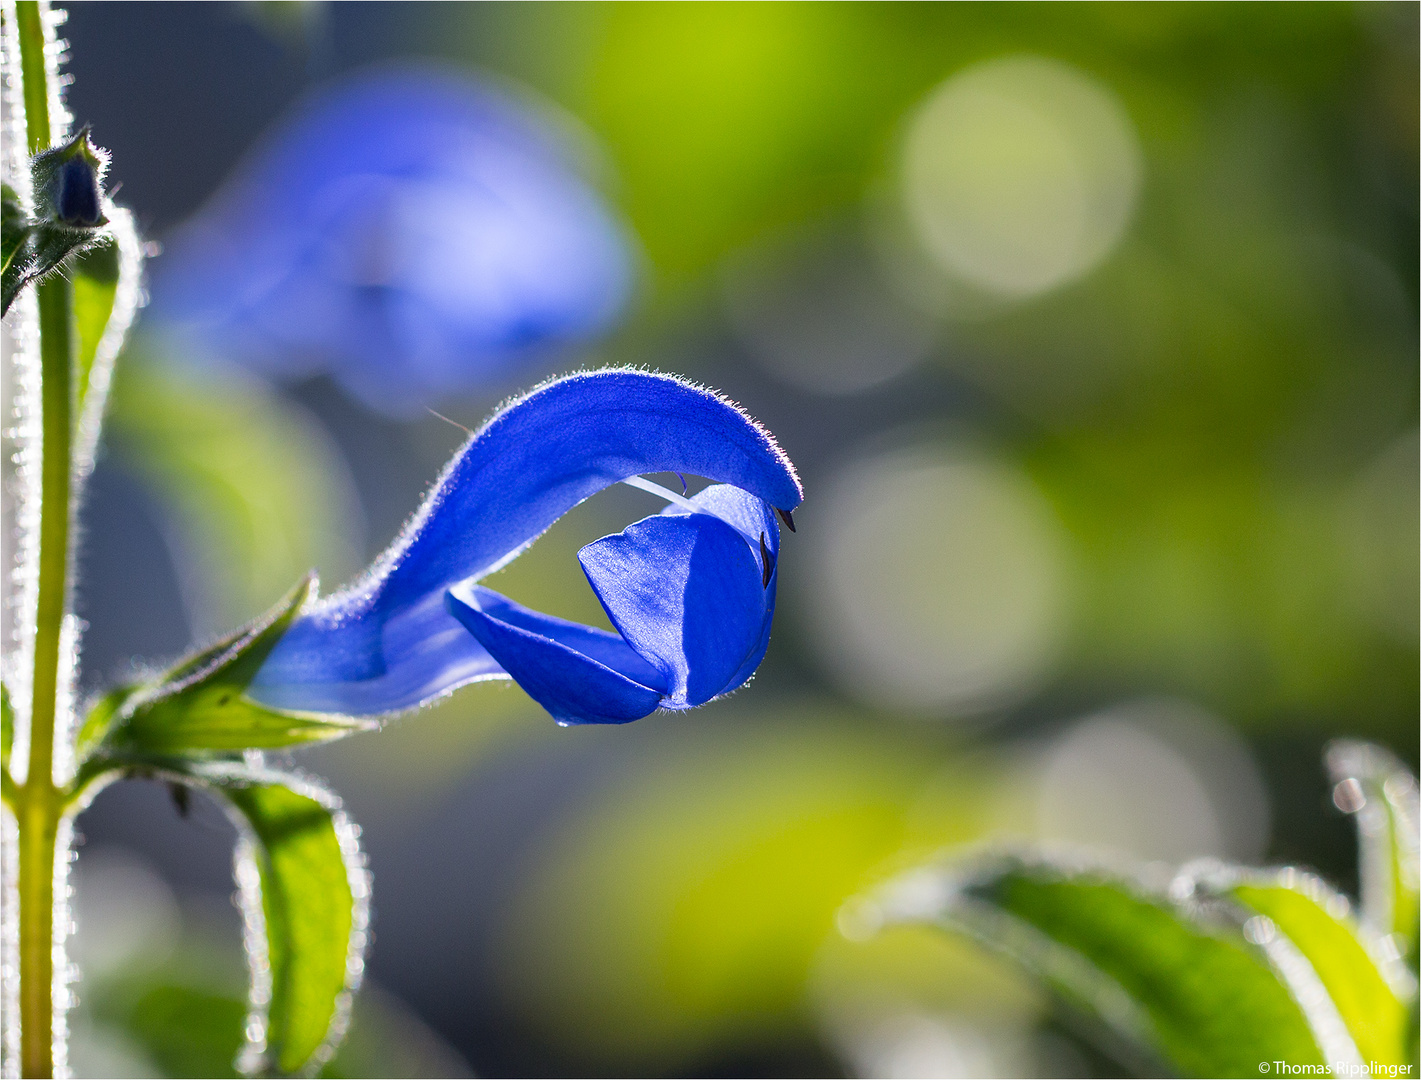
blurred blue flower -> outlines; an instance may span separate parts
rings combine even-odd
[[[627,722],[660,708],[692,708],[741,685],[756,669],[768,644],[775,599],[779,534],[774,512],[797,508],[803,494],[790,461],[756,422],[725,399],[670,376],[620,369],[575,375],[548,383],[496,413],[455,457],[406,530],[363,579],[304,613],[272,651],[247,693],[276,708],[368,716],[410,708],[471,681],[511,677],[563,724]],[[476,582],[513,559],[570,508],[619,480],[663,493],[667,510],[582,548],[579,560],[618,634],[534,612]],[[670,470],[718,481],[689,500],[648,483],[640,475]]]
[[[369,73],[327,89],[307,102],[269,134],[206,208],[173,239],[158,267],[151,315],[191,335],[200,350],[279,376],[329,373],[349,392],[376,410],[405,415],[442,396],[500,383],[551,352],[586,342],[608,329],[626,303],[633,272],[627,238],[595,191],[580,177],[558,131],[533,108],[508,94],[462,76],[426,68]]]

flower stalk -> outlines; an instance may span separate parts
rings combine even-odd
[[[20,1071],[23,1077],[50,1077],[55,1069],[55,959],[57,954],[55,917],[56,845],[66,801],[54,778],[55,736],[67,728],[58,714],[63,673],[62,634],[68,603],[73,501],[72,494],[73,373],[76,353],[71,283],[61,274],[52,274],[37,286],[41,388],[41,468],[37,595],[35,615],[27,766],[25,780],[16,793],[19,846]],[[36,0],[21,0],[13,8],[21,62],[27,145],[32,154],[52,144],[50,65],[46,50],[46,12]]]

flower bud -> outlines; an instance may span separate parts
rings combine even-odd
[[[102,178],[107,165],[107,153],[93,145],[89,138],[89,130],[86,126],[67,143],[36,155],[32,162],[37,217],[72,228],[93,228],[107,223],[102,211]]]
[[[57,270],[68,259],[105,243],[108,221],[103,213],[102,179],[108,163],[108,153],[92,145],[86,126],[66,143],[38,153],[30,161],[34,205],[27,211],[18,194],[6,184],[4,194],[3,258],[3,287],[0,291],[0,313],[6,312],[24,287]]]

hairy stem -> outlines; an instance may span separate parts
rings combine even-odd
[[[21,48],[22,97],[25,111],[27,144],[31,154],[48,147],[52,138],[49,111],[49,88],[47,76],[47,62],[44,51],[43,13],[37,0],[19,0],[16,5],[16,19]]]
[[[71,523],[72,375],[75,358],[72,293],[68,279],[56,274],[38,286],[42,402],[40,531],[28,770],[18,798],[21,1064],[24,1077],[51,1077],[54,1067],[55,846],[64,802],[54,782],[53,768],[61,670],[61,637],[67,605]],[[48,60],[45,55],[45,12],[37,0],[21,0],[15,9],[20,48],[27,140],[31,153],[47,147],[52,141]]]

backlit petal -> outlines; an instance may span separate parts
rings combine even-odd
[[[772,554],[779,537],[765,504],[791,510],[802,497],[792,466],[763,429],[731,403],[673,377],[626,370],[605,370],[563,378],[534,391],[496,414],[459,452],[400,538],[363,579],[304,614],[270,656],[248,692],[258,700],[288,708],[370,715],[409,708],[463,683],[500,674],[499,664],[464,645],[429,651],[410,648],[409,639],[416,631],[433,640],[453,642],[457,622],[443,610],[443,591],[455,583],[484,576],[510,560],[568,510],[601,489],[632,475],[671,470],[707,477],[755,496],[752,504],[725,493],[697,496],[723,500],[755,530],[763,522]]]
[[[521,686],[561,724],[623,723],[645,716],[657,708],[665,686],[659,672],[638,655],[619,636],[532,611],[488,589],[467,582],[450,590],[446,599],[451,612]]]
[[[740,669],[760,645],[770,610],[760,562],[741,534],[718,517],[699,514],[650,517],[584,548],[579,557],[593,587],[618,630],[631,646],[654,663],[671,684],[664,704],[671,707],[697,706],[731,688]]]

